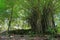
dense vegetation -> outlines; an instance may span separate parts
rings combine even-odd
[[[31,29],[31,31],[36,33],[37,34],[57,34],[55,33],[60,34],[60,0],[0,0],[0,30],[1,32],[6,31],[8,31],[8,34],[10,30],[16,30],[17,32],[14,32],[18,34],[18,32],[19,31],[15,29],[20,29],[19,33],[20,32],[21,32],[22,29],[24,29],[25,33],[28,31],[25,31],[26,28],[27,30]],[[23,31],[23,33],[24,33],[24,32]]]

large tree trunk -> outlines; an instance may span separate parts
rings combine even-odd
[[[29,21],[28,19],[30,26],[31,24],[32,31],[38,34],[40,34],[41,30],[42,26],[41,28],[41,22],[40,24],[41,19],[41,15],[39,9],[39,0],[37,0],[38,2],[36,6],[35,4],[35,6],[31,8],[31,12],[32,14],[29,19]]]
[[[49,1],[48,6],[44,6],[43,11],[42,19],[41,22],[42,26],[42,30],[44,34],[49,33],[46,31],[48,31],[50,27],[52,31],[53,29],[54,31],[55,26],[53,14],[54,15],[53,11],[54,12],[52,5],[52,2],[50,2]],[[50,30],[50,32],[51,32],[51,31]]]
[[[32,15],[30,16],[29,23],[30,24],[33,31],[39,33],[40,35],[40,33],[44,34],[48,33],[47,30],[48,32],[48,28],[50,28],[54,29],[55,25],[54,20],[53,14],[54,16],[53,10],[52,1],[51,1],[46,5],[48,6],[44,6],[43,9],[43,14],[40,13],[39,8],[39,0],[38,1],[38,2],[36,6],[32,7]],[[38,6],[37,7],[37,5],[38,5]]]
[[[36,32],[37,28],[36,30],[37,26],[37,19],[38,17],[37,12],[34,7],[33,9],[32,7],[32,14],[29,19],[29,24],[31,25],[32,31]]]

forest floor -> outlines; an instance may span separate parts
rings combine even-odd
[[[51,37],[49,38],[45,36],[46,37],[42,36],[44,37],[37,37],[39,36],[34,37],[30,37],[27,35],[22,36],[18,35],[13,35],[15,36],[9,36],[11,37],[5,36],[0,36],[0,40],[60,40],[59,36],[58,38],[53,38]]]

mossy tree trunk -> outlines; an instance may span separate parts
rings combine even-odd
[[[46,33],[50,34],[52,30],[54,30],[53,32],[52,32],[53,34],[55,30],[54,29],[55,29],[55,25],[54,18],[54,12],[52,4],[52,1],[50,1],[47,6],[44,6],[43,11],[42,19],[41,22],[43,34],[47,34]],[[50,29],[51,29],[49,33],[48,30]]]

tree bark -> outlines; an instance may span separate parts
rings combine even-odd
[[[11,25],[12,18],[13,12],[13,7],[12,7],[10,16],[8,26],[8,37],[9,35],[10,37],[9,32]]]

